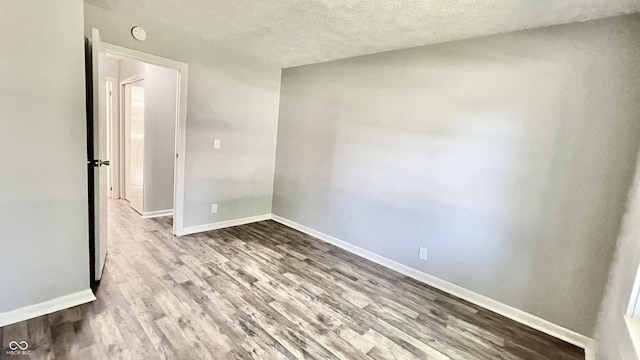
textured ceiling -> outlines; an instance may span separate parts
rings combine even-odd
[[[186,1],[164,0],[86,0],[86,2],[107,10],[128,15],[143,20],[161,24],[183,32],[196,34],[219,46],[250,55],[285,68],[396,49],[430,44],[518,30],[598,18],[633,12],[640,10],[640,0],[260,0],[194,0]]]

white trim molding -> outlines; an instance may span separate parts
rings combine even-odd
[[[142,214],[142,218],[151,218],[167,216],[172,216],[173,214],[173,209],[164,209],[166,210],[162,210],[143,212]]]
[[[595,340],[533,315],[444,280],[438,278],[364,249],[277,215],[272,214],[272,220],[321,240],[407,276],[457,297],[506,317],[537,330],[584,349],[586,360],[596,360],[596,344]]]
[[[0,327],[2,327],[51,313],[69,308],[96,300],[96,298],[91,290],[89,289],[82,291],[62,296],[36,304],[27,306],[3,313],[0,313]]]
[[[262,215],[254,216],[224,221],[201,225],[186,227],[182,227],[182,233],[176,235],[180,236],[219,229],[247,224],[271,219],[271,214],[264,214]]]

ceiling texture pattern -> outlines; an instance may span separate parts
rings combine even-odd
[[[252,56],[284,68],[403,48],[412,47],[499,33],[594,19],[640,11],[640,0],[272,0],[194,0],[186,1],[164,0],[86,0],[86,2],[112,12],[124,14],[141,20],[158,24],[206,39],[214,45]]]

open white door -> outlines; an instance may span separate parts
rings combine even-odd
[[[102,46],[99,32],[96,28],[92,29],[91,43],[93,118],[93,141],[94,191],[93,202],[94,222],[95,226],[93,235],[95,240],[95,280],[101,279],[107,253],[108,221],[107,216],[108,208],[107,199],[108,193],[107,172],[106,168],[109,164],[107,142],[107,134],[105,94],[105,76],[101,72],[101,65],[106,55]]]
[[[144,130],[145,126],[145,83],[143,79],[135,82],[125,85],[125,127],[127,128],[125,132],[129,136],[125,140],[125,151],[127,158],[127,167],[125,170],[127,181],[127,198],[130,202],[130,206],[137,212],[142,215],[144,211],[143,199],[144,195],[144,146],[145,134]]]

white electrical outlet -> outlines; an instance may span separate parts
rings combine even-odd
[[[211,207],[211,213],[217,213],[218,209],[218,204],[212,204]]]
[[[423,260],[427,260],[428,256],[428,249],[424,247],[420,247],[419,254],[419,258]]]
[[[214,139],[214,149],[220,149],[221,145],[221,143],[220,139]]]

